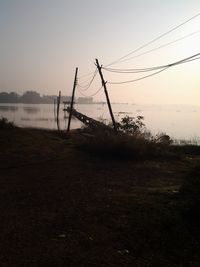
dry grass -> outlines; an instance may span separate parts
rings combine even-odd
[[[77,146],[82,149],[93,153],[97,155],[103,155],[107,157],[122,158],[126,158],[143,159],[153,157],[168,157],[173,155],[169,149],[169,145],[161,142],[157,142],[151,135],[150,137],[144,133],[137,132],[136,134],[127,134],[119,131],[117,135],[111,132],[107,132],[102,130],[91,131],[87,129],[83,129],[82,131],[77,134],[74,134],[72,138]]]

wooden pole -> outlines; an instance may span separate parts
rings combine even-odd
[[[54,99],[54,119],[56,123],[56,99]]]
[[[76,68],[73,87],[72,93],[72,97],[71,101],[70,110],[69,116],[68,123],[67,131],[71,130],[70,129],[71,120],[73,107],[74,101],[75,90],[77,82],[77,78],[78,68]]]
[[[59,115],[60,107],[61,93],[61,91],[59,91],[59,92],[59,96],[57,98],[57,127],[59,131],[60,129]]]
[[[99,64],[98,59],[96,59],[96,64],[101,78],[103,87],[104,87],[104,91],[105,93],[108,106],[109,110],[113,125],[115,133],[117,134],[117,129],[114,117],[112,110],[111,104],[110,103],[109,96],[107,90],[106,83],[103,76],[101,69],[101,66]]]

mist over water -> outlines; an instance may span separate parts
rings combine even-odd
[[[199,142],[200,138],[200,106],[172,105],[155,105],[111,104],[116,121],[118,121],[123,117],[127,115],[130,116],[144,116],[144,122],[148,130],[155,134],[163,132],[176,139],[195,140]],[[0,116],[6,117],[17,125],[23,127],[32,127],[41,128],[56,129],[57,127],[54,115],[54,106],[51,104],[0,104]],[[75,107],[78,111],[88,116],[108,123],[110,120],[109,112],[106,104],[77,104]],[[63,112],[63,105],[60,106],[60,121],[61,129],[65,130],[67,126],[68,114]],[[72,119],[71,125],[71,129],[80,128],[83,124],[76,119]]]

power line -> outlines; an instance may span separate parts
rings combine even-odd
[[[180,24],[166,32],[160,35],[156,38],[155,38],[152,40],[141,46],[120,58],[106,65],[106,67],[110,66],[119,62],[119,61],[123,62],[126,60],[122,61],[122,59],[124,59],[130,55],[146,47],[152,43],[160,39],[166,35],[170,33],[175,30],[184,25],[190,21],[194,19],[199,16],[200,16],[200,13],[197,13],[196,15],[192,17]],[[92,74],[93,74],[93,72],[89,72],[79,77],[79,80]],[[148,51],[143,54],[149,53]],[[91,78],[87,79],[90,80],[90,79]],[[138,56],[140,56],[139,54]]]
[[[79,87],[78,89],[79,92],[82,96],[87,97],[92,97],[98,94],[101,90],[103,86],[102,86],[94,93],[89,95],[85,95],[82,91],[81,92]]]
[[[95,70],[95,72],[93,74],[92,78],[89,79],[89,83],[85,84],[86,85],[80,84],[78,81],[77,85],[81,88],[82,88],[83,91],[86,91],[88,88],[89,90],[89,88],[93,82],[97,74],[97,70]]]
[[[81,80],[86,77],[91,76],[89,78],[82,82],[86,82],[90,80],[91,78],[92,76],[93,78],[94,71],[91,72],[89,72],[85,74],[78,77],[79,80]],[[95,70],[96,72],[96,69]]]
[[[97,68],[94,73],[92,78],[88,84],[83,86],[82,84],[81,86],[78,82],[77,85],[82,91],[85,91],[89,89],[93,82],[97,74]]]
[[[81,79],[90,75],[94,73],[93,72],[89,72],[81,76],[79,76],[79,79]]]
[[[145,68],[126,69],[116,69],[101,67],[105,70],[110,72],[121,73],[136,73],[152,71],[154,70],[161,69],[168,67],[170,67],[181,64],[186,63],[192,60],[192,59],[194,60],[199,59],[196,57],[200,56],[200,53],[198,53],[191,56],[175,62],[169,64],[158,66],[149,67]]]
[[[107,67],[117,63],[124,59],[130,55],[146,47],[156,41],[160,39],[168,34],[172,32],[189,22],[199,16],[200,16],[200,13],[197,13],[196,15],[190,18],[178,25],[174,27],[166,32],[162,34],[150,41],[141,46],[125,55],[121,57],[107,65],[105,66]]]
[[[164,68],[152,74],[147,75],[136,79],[126,81],[118,82],[106,82],[109,84],[121,84],[130,83],[142,80],[149,77],[153,76],[162,72],[168,68],[167,66],[166,68]]]
[[[90,77],[83,81],[82,82],[82,83],[86,83],[91,80],[91,79],[93,76],[95,72],[91,72],[90,75]],[[82,78],[78,77],[78,81],[79,80]],[[92,74],[92,75],[91,76],[91,74]]]
[[[151,49],[139,54],[129,58],[125,59],[119,62],[122,62],[120,63],[128,61],[141,56],[155,51],[167,46],[168,46],[177,42],[183,40],[192,36],[198,33],[200,33],[200,30],[199,30],[184,36],[175,40],[162,45],[155,48]]]
[[[118,82],[107,82],[110,84],[121,84],[130,83],[142,80],[155,75],[160,73],[171,67],[181,64],[190,62],[196,60],[200,59],[200,53],[197,54],[182,60],[178,61],[174,63],[162,66],[159,66],[154,68],[150,68],[148,69],[152,69],[148,71],[153,71],[153,70],[160,69],[160,70],[148,75],[135,79],[126,81]]]

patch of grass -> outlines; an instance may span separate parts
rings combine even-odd
[[[62,148],[66,142],[60,135],[57,131],[51,130],[45,130],[29,128],[23,128],[17,127],[7,124],[5,127],[1,128],[0,133],[0,148],[1,146],[0,155],[1,166],[7,166],[14,161],[21,162],[28,162],[31,160],[38,160],[38,161],[46,159],[54,152],[57,153],[58,150]],[[5,159],[9,154],[10,160]]]

